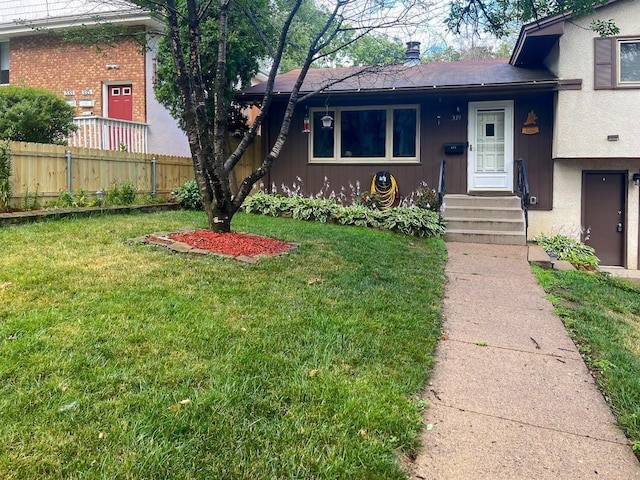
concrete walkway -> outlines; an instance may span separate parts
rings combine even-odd
[[[429,403],[425,416],[426,427],[422,439],[424,450],[411,466],[412,478],[433,480],[564,479],[640,479],[640,466],[579,354],[531,271],[527,259],[527,247],[454,243],[448,243],[447,283],[444,302],[445,334],[437,351],[437,365],[426,397]]]

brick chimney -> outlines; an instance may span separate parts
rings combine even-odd
[[[415,66],[421,64],[420,57],[420,42],[416,41],[411,41],[406,43],[405,59],[404,66]]]

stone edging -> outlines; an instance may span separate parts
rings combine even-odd
[[[71,217],[89,217],[94,215],[107,214],[123,214],[135,212],[148,213],[171,210],[177,210],[181,208],[178,203],[160,203],[158,204],[135,205],[104,207],[93,207],[62,209],[48,209],[20,212],[0,213],[0,226],[30,223],[48,219],[59,219]]]

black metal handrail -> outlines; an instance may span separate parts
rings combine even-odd
[[[442,211],[443,200],[445,193],[445,161],[443,158],[440,163],[439,177],[438,182],[437,199],[438,197],[438,209],[441,217]]]
[[[523,159],[519,159],[516,161],[517,169],[517,193],[520,197],[521,201],[521,207],[524,213],[525,221],[525,237],[528,229],[528,211],[530,203],[530,192],[526,166]]]

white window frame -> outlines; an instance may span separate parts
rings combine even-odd
[[[636,43],[640,44],[640,38],[624,38],[622,39],[618,39],[616,43],[616,64],[617,62],[616,81],[617,85],[621,87],[640,87],[640,79],[635,81],[623,81],[621,78],[621,68],[622,64],[621,57],[621,45],[628,43]]]
[[[309,133],[308,148],[309,163],[357,164],[386,164],[390,163],[399,164],[420,164],[420,108],[418,104],[379,105],[334,107],[328,109],[335,117],[333,122],[334,142],[334,148],[333,157],[313,157],[313,133]],[[385,157],[341,157],[341,112],[346,111],[362,111],[365,110],[386,110]],[[416,134],[415,157],[393,157],[393,112],[397,109],[416,109]],[[327,111],[326,107],[309,108],[310,125],[312,132],[314,128],[322,128],[322,125],[314,125],[314,113]]]

